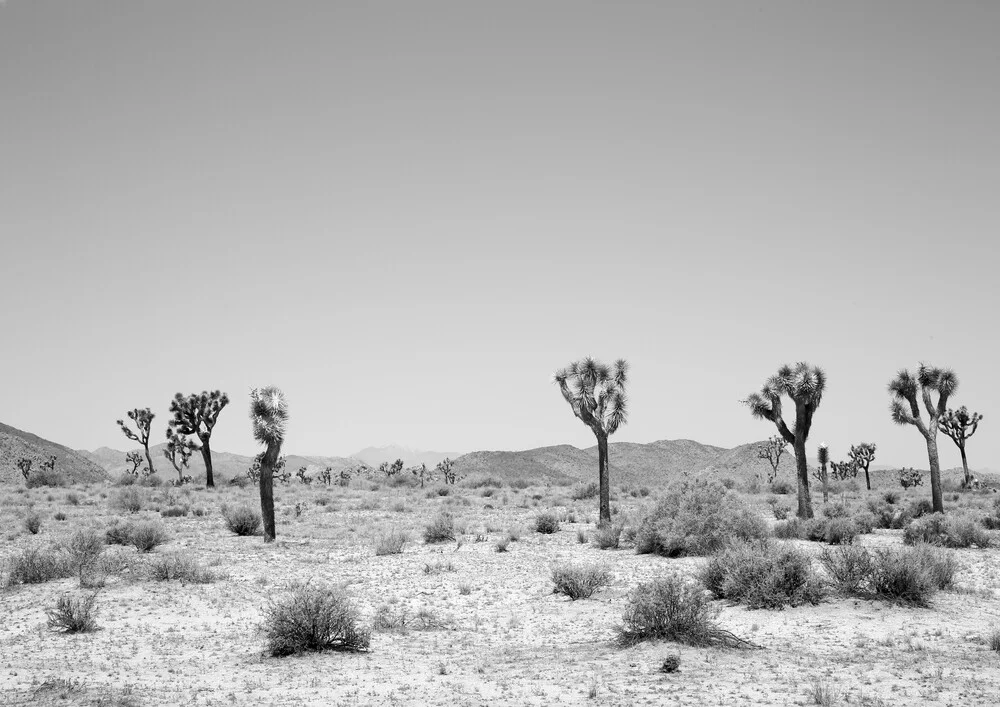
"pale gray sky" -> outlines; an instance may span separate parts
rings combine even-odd
[[[246,411],[249,386],[275,383],[287,391],[292,415],[287,449],[298,453],[341,454],[388,442],[438,450],[509,449],[594,442],[549,381],[551,371],[587,354],[632,362],[631,420],[615,440],[687,438],[728,447],[774,433],[738,403],[784,362],[805,360],[826,368],[830,387],[815,420],[810,447],[826,441],[837,459],[853,441],[876,441],[881,463],[927,465],[918,432],[891,424],[885,386],[898,368],[924,361],[955,368],[962,384],[956,401],[987,415],[968,452],[973,466],[1000,465],[996,330],[1000,153],[1000,4],[980,2],[613,2],[171,2],[10,0],[0,7],[0,323],[3,336],[1,421],[74,447],[130,446],[113,422],[132,407],[153,407],[160,442],[172,393],[221,387],[235,400],[221,418],[213,447],[247,454],[255,451]],[[959,464],[957,449],[942,439],[944,465]]]

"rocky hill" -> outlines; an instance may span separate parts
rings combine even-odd
[[[103,479],[106,475],[102,467],[71,449],[22,430],[0,423],[0,482],[5,484],[16,483],[24,484],[24,478],[16,464],[20,458],[32,459],[36,468],[40,462],[47,460],[51,455],[56,457],[55,471],[63,475],[69,483],[86,483]]]

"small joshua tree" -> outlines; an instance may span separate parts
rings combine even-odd
[[[199,449],[197,444],[185,435],[175,432],[172,426],[168,426],[166,430],[167,444],[163,451],[164,455],[178,474],[177,485],[182,485],[192,478],[183,472],[189,467],[190,457]]]
[[[856,477],[858,470],[858,466],[850,459],[846,461],[836,462],[830,462],[830,473],[834,478],[842,481],[847,479]]]
[[[773,422],[782,438],[793,446],[796,460],[798,489],[798,518],[813,518],[812,502],[809,493],[809,477],[805,446],[814,414],[820,404],[827,380],[823,371],[804,362],[799,362],[794,367],[787,365],[781,367],[777,373],[766,381],[760,392],[752,394],[743,402],[749,406],[752,416]],[[788,428],[782,416],[782,396],[787,396],[795,404],[796,416],[793,431]]]
[[[275,538],[275,528],[273,494],[273,484],[274,468],[277,463],[281,447],[284,441],[288,415],[288,407],[283,392],[275,386],[269,386],[262,389],[252,389],[250,395],[251,400],[250,411],[254,437],[260,443],[267,446],[261,458],[260,487],[261,508],[264,526],[264,542],[272,542]]]
[[[29,458],[19,458],[17,462],[17,466],[21,472],[26,482],[28,481],[33,463],[33,460]]]
[[[400,458],[391,463],[385,462],[381,463],[378,469],[386,478],[389,478],[397,475],[403,468],[404,464]]]
[[[897,472],[900,484],[905,489],[922,485],[922,474],[920,471],[913,468],[902,468]]]
[[[968,465],[966,453],[966,442],[977,430],[979,422],[983,419],[982,415],[976,412],[970,413],[965,405],[955,411],[949,409],[940,417],[939,424],[941,431],[950,438],[960,450],[963,466],[965,488],[971,486],[972,480]]]
[[[155,416],[148,407],[144,409],[133,409],[127,413],[129,420],[133,422],[137,428],[134,432],[122,419],[116,420],[126,438],[142,444],[150,475],[156,472],[149,449],[149,444],[151,424]]]
[[[307,474],[308,468],[307,466],[303,466],[296,472],[296,476],[302,484],[308,485],[312,483],[312,478]]]
[[[459,479],[458,474],[454,467],[454,460],[447,458],[437,464],[436,470],[441,476],[446,484],[454,485]]]
[[[828,502],[828,473],[827,468],[829,461],[829,451],[826,443],[821,443],[818,449],[818,455],[820,480],[822,481],[824,505]]]
[[[318,474],[318,478],[320,482],[327,486],[330,486],[332,482],[332,467],[328,466]]]
[[[131,465],[131,469],[127,469],[126,473],[137,477],[139,473],[139,466],[142,464],[143,458],[141,453],[137,451],[131,451],[126,454],[126,462]]]
[[[852,445],[848,455],[855,468],[855,476],[858,469],[864,469],[867,490],[871,491],[871,485],[869,471],[869,467],[875,458],[876,446],[874,443],[869,443],[865,442],[857,445]]]
[[[421,488],[424,488],[425,482],[433,480],[433,475],[428,471],[426,464],[422,464],[418,467],[413,467],[408,470],[419,480]]]
[[[608,438],[627,422],[627,401],[625,390],[627,381],[628,363],[623,359],[619,359],[610,367],[587,357],[555,373],[554,378],[565,400],[571,407],[575,416],[591,429],[597,439],[599,471],[599,524],[603,526],[611,523]]]
[[[286,459],[284,456],[280,456],[274,466],[272,472],[272,478],[277,480],[280,483],[287,483],[291,477],[291,473],[285,469]],[[265,452],[262,452],[255,456],[253,462],[246,472],[247,476],[254,484],[258,484],[260,479],[262,462]]]
[[[773,483],[777,476],[781,456],[786,452],[788,443],[780,435],[776,435],[769,438],[766,442],[762,443],[757,446],[757,452],[758,458],[766,460],[770,465],[772,470],[768,475],[768,484]]]
[[[215,487],[210,444],[211,435],[220,413],[229,402],[228,395],[217,390],[212,392],[204,391],[200,394],[194,394],[184,397],[181,393],[177,393],[171,403],[170,410],[174,417],[170,424],[179,435],[196,435],[201,443],[201,451],[206,468],[206,486]]]
[[[938,449],[936,441],[940,418],[946,413],[948,400],[957,391],[958,379],[952,370],[933,367],[920,363],[916,378],[906,369],[901,370],[888,386],[888,391],[894,397],[889,408],[893,421],[901,425],[914,425],[925,439],[930,467],[933,512],[944,512]],[[919,395],[929,416],[927,422],[922,419],[918,399]],[[934,404],[932,396],[936,391],[939,400]]]

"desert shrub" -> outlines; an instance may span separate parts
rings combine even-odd
[[[501,479],[493,476],[487,476],[477,475],[468,478],[462,481],[461,485],[468,488],[475,489],[479,489],[485,487],[490,487],[498,489],[503,487],[503,483]]]
[[[155,474],[148,474],[141,478],[140,483],[143,486],[151,488],[158,488],[164,485],[164,480],[159,475],[154,473]]]
[[[244,475],[237,475],[228,481],[228,485],[237,487],[242,489],[250,486],[253,484],[252,480],[248,477]]]
[[[375,556],[382,556],[402,553],[403,548],[409,537],[406,532],[398,529],[393,529],[389,531],[381,534],[376,539]]]
[[[131,534],[133,526],[132,521],[122,522],[117,517],[105,531],[105,542],[110,545],[127,545],[131,544]]]
[[[53,468],[42,467],[31,471],[26,483],[27,488],[50,487],[64,487],[68,484],[65,476]]]
[[[558,532],[560,527],[560,523],[558,517],[554,512],[548,511],[544,511],[536,517],[534,525],[534,530],[539,533],[544,534],[552,534]]]
[[[164,554],[154,559],[148,569],[150,578],[157,581],[169,581],[178,580],[182,583],[190,583],[201,584],[210,583],[219,578],[216,574],[200,565],[194,558],[182,553],[175,552]]]
[[[699,479],[686,479],[670,487],[663,499],[641,520],[636,531],[635,541],[638,553],[655,553],[669,557],[710,554],[733,540],[752,540],[767,537],[769,533],[763,518],[718,482]]]
[[[894,505],[899,499],[899,493],[895,491],[889,490],[890,491],[885,491],[882,495],[883,500],[890,505]]]
[[[991,634],[987,638],[987,644],[992,651],[1000,653],[1000,629],[994,629]]]
[[[54,514],[53,518],[57,521],[67,521],[68,517],[65,512],[59,511]]]
[[[827,521],[821,518],[804,519],[801,526],[802,532],[802,538],[809,541],[818,542],[826,541]]]
[[[774,480],[769,486],[770,492],[777,495],[789,495],[795,493],[796,489],[791,483],[786,480]]]
[[[615,549],[619,547],[624,525],[619,524],[606,523],[598,527],[594,534],[593,539],[594,545],[600,549]]]
[[[500,553],[504,553],[508,551],[510,542],[511,542],[510,538],[506,537],[500,539],[496,542],[495,547],[496,552]]]
[[[160,511],[161,517],[183,517],[188,515],[190,509],[186,506],[178,506],[171,506]]]
[[[251,536],[259,534],[262,524],[262,519],[259,511],[249,506],[243,505],[232,507],[223,504],[221,510],[226,527],[233,533],[239,536]]]
[[[120,474],[115,481],[115,486],[125,487],[134,485],[137,481],[137,476],[126,472]]]
[[[40,531],[42,519],[39,513],[32,510],[29,510],[23,521],[24,528],[29,533],[36,536]]]
[[[750,643],[720,628],[715,621],[720,610],[712,605],[707,594],[700,587],[673,576],[669,576],[638,585],[629,596],[622,623],[616,630],[618,645],[629,646],[643,641],[662,639],[693,646],[751,647]]]
[[[873,514],[866,510],[862,510],[855,513],[852,518],[853,521],[859,534],[868,534],[872,532],[876,526],[877,522],[876,518]]]
[[[76,569],[68,557],[64,553],[52,548],[36,546],[23,549],[20,553],[15,554],[7,561],[7,571],[6,584],[10,585],[21,584],[34,584],[41,583],[51,580],[74,576]]]
[[[908,506],[909,515],[913,518],[917,518],[934,513],[932,502],[928,499],[923,498],[912,501]]]
[[[791,512],[791,508],[788,504],[779,502],[772,504],[772,511],[776,520],[781,521],[787,520]]]
[[[945,516],[939,512],[912,520],[905,530],[903,539],[905,544],[910,545],[925,543],[952,548],[967,548],[974,545],[984,549],[991,545],[990,534],[978,524],[970,516],[954,515]]]
[[[826,542],[832,545],[836,545],[849,544],[853,543],[858,533],[858,529],[853,520],[841,517],[836,517],[829,520],[826,524],[824,538]]]
[[[747,543],[735,543],[712,556],[701,577],[705,587],[717,597],[727,599],[735,603],[745,604],[752,609],[780,609],[787,605],[795,606],[807,602],[816,604],[822,596],[822,585],[812,566],[809,556],[799,551],[766,541]]]
[[[441,512],[424,528],[423,535],[424,543],[438,543],[456,540],[456,536],[453,516],[447,512]]]
[[[167,541],[167,533],[162,523],[155,521],[140,521],[132,526],[129,536],[130,542],[141,552],[150,552],[156,547]]]
[[[851,516],[849,505],[841,501],[837,501],[823,506],[822,511],[823,516],[827,518],[843,518]]]
[[[66,501],[69,505],[78,506],[80,503],[80,498],[78,494],[74,492],[69,492],[66,496]]]
[[[780,539],[799,539],[803,538],[803,525],[801,520],[795,517],[776,523],[773,529],[773,536]]]
[[[848,594],[870,598],[876,598],[919,606],[926,606],[931,595],[937,590],[951,586],[957,566],[952,556],[939,549],[926,546],[899,549],[885,548],[870,550],[855,546],[842,546],[835,549],[825,549],[819,559],[837,587]]]
[[[141,490],[132,486],[121,488],[117,493],[113,501],[113,505],[117,508],[130,513],[136,513],[141,510],[144,504],[144,498]]]
[[[370,630],[360,626],[357,613],[343,590],[317,585],[301,584],[292,586],[288,596],[271,603],[266,610],[264,628],[268,652],[273,656],[283,656],[304,652],[331,650],[358,651],[367,650],[370,644]]]
[[[589,484],[576,486],[571,492],[570,496],[572,500],[584,500],[598,497],[599,491],[599,484],[596,482],[590,482]]]
[[[96,629],[96,594],[91,594],[83,598],[77,599],[67,595],[61,596],[57,601],[56,606],[46,611],[48,627],[70,633],[88,632]]]
[[[611,580],[611,575],[605,568],[568,563],[558,565],[552,568],[553,593],[562,594],[573,600],[590,598],[596,590],[608,585]]]
[[[85,572],[91,568],[105,549],[105,541],[101,534],[90,528],[76,530],[68,539],[63,546],[78,573],[81,586],[85,586]]]

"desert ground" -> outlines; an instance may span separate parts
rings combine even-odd
[[[574,486],[510,486],[496,480],[468,479],[449,486],[353,479],[347,487],[301,483],[276,484],[277,541],[266,545],[260,536],[237,536],[226,528],[222,507],[259,506],[255,487],[134,487],[142,507],[132,514],[122,507],[123,488],[108,482],[62,488],[7,487],[0,498],[4,586],[0,598],[0,704],[163,705],[576,705],[688,704],[693,705],[994,705],[1000,702],[1000,653],[990,647],[990,637],[1000,626],[1000,549],[950,549],[960,564],[953,588],[937,592],[926,608],[846,596],[831,589],[820,602],[763,611],[717,600],[719,626],[762,647],[758,650],[698,648],[657,639],[622,648],[615,637],[631,592],[639,583],[674,574],[694,580],[707,559],[637,554],[627,531],[668,490],[612,486],[613,517],[626,528],[619,549],[596,548],[597,500]],[[326,651],[275,657],[266,652],[262,624],[268,607],[296,582],[343,587],[366,626],[381,618],[366,652]],[[10,581],[11,562],[28,547],[58,549],[80,528],[102,532],[125,518],[163,524],[165,541],[147,553],[130,546],[107,545],[82,588],[77,575],[28,584]],[[574,601],[553,591],[552,568],[567,563],[605,568],[611,581],[588,598]],[[46,614],[62,596],[96,596],[96,630],[70,634],[49,627]],[[211,581],[156,580],[150,571],[155,562],[178,557],[197,562]],[[425,543],[424,528],[444,510],[455,519],[455,540]],[[902,530],[878,529],[855,540],[866,547],[902,546]],[[774,525],[773,495],[736,489],[743,500]],[[986,508],[994,499],[988,493],[948,493],[948,507]],[[885,490],[865,491],[854,485],[830,498],[858,506]],[[384,538],[401,531],[408,539],[399,554],[375,554]],[[549,535],[533,530],[538,515],[555,512],[560,528]],[[818,556],[824,544],[802,540],[778,540]],[[668,655],[680,657],[679,669],[666,674],[659,669]],[[903,493],[899,503],[930,495],[925,487]],[[42,521],[35,535],[24,526],[31,512]],[[813,490],[818,517],[823,496]],[[780,498],[794,507],[794,495]]]

